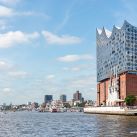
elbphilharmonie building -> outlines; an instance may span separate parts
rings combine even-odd
[[[122,103],[127,95],[133,95],[137,96],[137,28],[126,21],[124,21],[124,25],[120,28],[120,27],[113,26],[112,32],[111,32],[103,27],[102,29],[97,29],[96,32],[97,53],[97,81],[98,83],[97,88],[97,99],[98,105],[104,104],[110,106],[114,105],[118,105]]]

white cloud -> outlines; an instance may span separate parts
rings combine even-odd
[[[11,76],[15,78],[24,78],[28,76],[29,74],[27,72],[21,71],[10,71],[12,72],[8,72],[9,76]]]
[[[6,17],[14,15],[14,10],[10,8],[0,5],[0,16],[2,17]]]
[[[19,31],[9,31],[9,32],[2,34],[0,34],[0,48],[6,48],[11,47],[15,45],[24,43],[29,42],[32,40],[37,38],[38,36],[39,38],[39,34],[37,32],[31,33],[30,34]]]
[[[51,74],[47,76],[47,79],[50,80],[55,78],[55,75]]]
[[[75,62],[81,60],[90,60],[94,58],[92,56],[88,54],[83,54],[85,55],[68,55],[61,57],[60,57],[56,60],[63,62]]]
[[[59,36],[48,31],[42,31],[42,33],[46,40],[49,44],[58,44],[62,45],[75,44],[81,43],[81,39],[79,37],[66,35]]]

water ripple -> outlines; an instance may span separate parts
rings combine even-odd
[[[122,116],[100,115],[91,115],[80,113],[48,113],[28,112],[10,112],[6,114],[0,113],[0,137],[133,137],[137,136],[137,117],[132,116],[130,117],[126,116]]]

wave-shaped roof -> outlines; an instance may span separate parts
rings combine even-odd
[[[126,24],[127,26],[127,24],[133,27],[136,27],[132,25],[125,20],[122,26],[123,27],[118,27],[114,25],[112,31],[112,32],[103,27],[102,29],[97,29],[99,28],[96,29],[98,36],[107,36],[105,37],[110,38],[113,34],[115,31],[119,31],[123,28],[124,28]]]

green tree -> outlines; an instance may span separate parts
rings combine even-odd
[[[68,108],[72,108],[71,107],[69,103],[64,103],[64,107]]]
[[[78,106],[79,107],[85,107],[86,102],[81,102],[83,103],[79,103]]]
[[[135,104],[136,98],[134,95],[130,95],[126,97],[125,100],[126,104],[129,106],[133,106]]]

